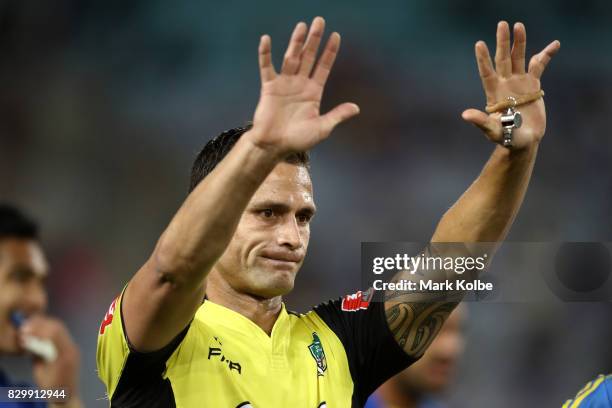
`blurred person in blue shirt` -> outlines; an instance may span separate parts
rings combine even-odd
[[[463,352],[465,343],[464,334],[464,329],[467,312],[467,307],[461,303],[450,315],[439,333],[421,359],[383,384],[367,401],[365,408],[443,408],[448,407],[437,397],[449,387],[453,379],[459,359]]]
[[[45,315],[47,304],[47,295],[45,283],[48,273],[48,265],[39,241],[37,225],[13,206],[0,203],[0,355],[30,355],[32,359],[32,374],[35,384],[29,384],[12,379],[0,368],[0,387],[36,387],[42,390],[65,389],[70,397],[68,401],[61,404],[37,402],[29,402],[23,399],[19,402],[0,402],[0,408],[39,408],[60,406],[66,408],[82,407],[78,387],[79,351],[64,324],[58,320]],[[32,339],[37,343],[39,355],[33,353],[37,347],[32,344]],[[8,390],[3,390],[3,399],[8,396]]]
[[[599,375],[595,380],[590,381],[578,392],[574,398],[567,401],[563,404],[562,408],[607,408],[612,407],[612,375]]]

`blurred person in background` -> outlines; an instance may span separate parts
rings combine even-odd
[[[460,357],[463,353],[465,344],[464,332],[467,313],[467,306],[460,304],[449,316],[439,333],[421,359],[383,384],[369,399],[365,408],[445,408],[445,404],[438,400],[438,396],[449,388],[452,383]]]
[[[608,408],[612,407],[612,375],[600,375],[595,379],[588,382],[576,395],[573,399],[568,400],[563,404],[562,408]]]
[[[79,396],[78,382],[80,357],[79,352],[66,327],[60,320],[45,315],[48,302],[45,281],[48,276],[48,265],[40,243],[37,225],[14,206],[0,203],[0,355],[32,355],[32,376],[38,389],[65,389],[69,398],[67,402],[59,403],[25,402],[0,402],[0,407],[27,407],[31,408],[58,407],[74,408],[82,406]],[[47,359],[28,351],[28,338],[37,338],[41,344],[52,344],[54,357]],[[0,387],[33,387],[34,385],[16,381],[0,368]]]

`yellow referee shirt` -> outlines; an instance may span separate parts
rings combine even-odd
[[[121,295],[113,302],[100,327],[97,350],[98,374],[106,386],[111,407],[158,407],[273,408],[277,407],[334,408],[362,407],[370,394],[383,382],[413,362],[397,344],[388,328],[382,302],[371,302],[372,292],[368,291],[319,305],[306,314],[287,313],[284,304],[270,336],[249,319],[236,312],[207,300],[203,302],[189,326],[167,346],[156,352],[140,353],[132,349],[124,331],[121,313]]]

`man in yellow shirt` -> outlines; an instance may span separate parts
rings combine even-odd
[[[99,375],[106,385],[111,407],[309,407],[362,407],[370,393],[391,376],[412,363],[422,355],[459,299],[443,301],[426,293],[389,296],[377,302],[370,290],[320,305],[304,315],[289,313],[281,298],[293,289],[294,279],[305,258],[310,236],[309,222],[316,211],[306,152],[328,137],[335,126],[360,112],[354,103],[343,103],[322,116],[319,111],[323,90],[340,45],[340,35],[332,32],[318,60],[316,54],[323,36],[324,20],[317,16],[309,28],[302,22],[295,27],[279,73],[272,65],[270,36],[262,36],[259,47],[259,65],[262,84],[261,95],[251,126],[227,131],[206,144],[192,169],[191,192],[159,240],[151,256],[110,307],[100,327],[97,356]],[[522,105],[523,127],[502,129],[499,112],[489,114],[472,109],[463,112],[463,118],[483,130],[489,139],[499,144],[476,181],[440,221],[431,242],[495,242],[503,239],[521,204],[545,127],[544,105],[541,98]],[[494,70],[484,42],[476,45],[478,63],[489,104],[540,91],[539,77],[559,45],[556,41],[534,57],[525,73],[525,29],[520,23],[514,27],[514,48],[510,52],[510,28],[504,21],[498,25],[496,66]]]

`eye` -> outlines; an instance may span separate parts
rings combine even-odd
[[[310,215],[300,214],[302,215],[297,215],[297,219],[300,224],[306,224],[310,222],[311,217]]]
[[[26,283],[31,279],[34,278],[34,274],[29,269],[23,268],[17,268],[11,272],[9,276],[10,278],[16,282],[21,284]]]
[[[272,210],[270,209],[265,209],[260,211],[261,216],[265,218],[272,218],[274,214]]]

